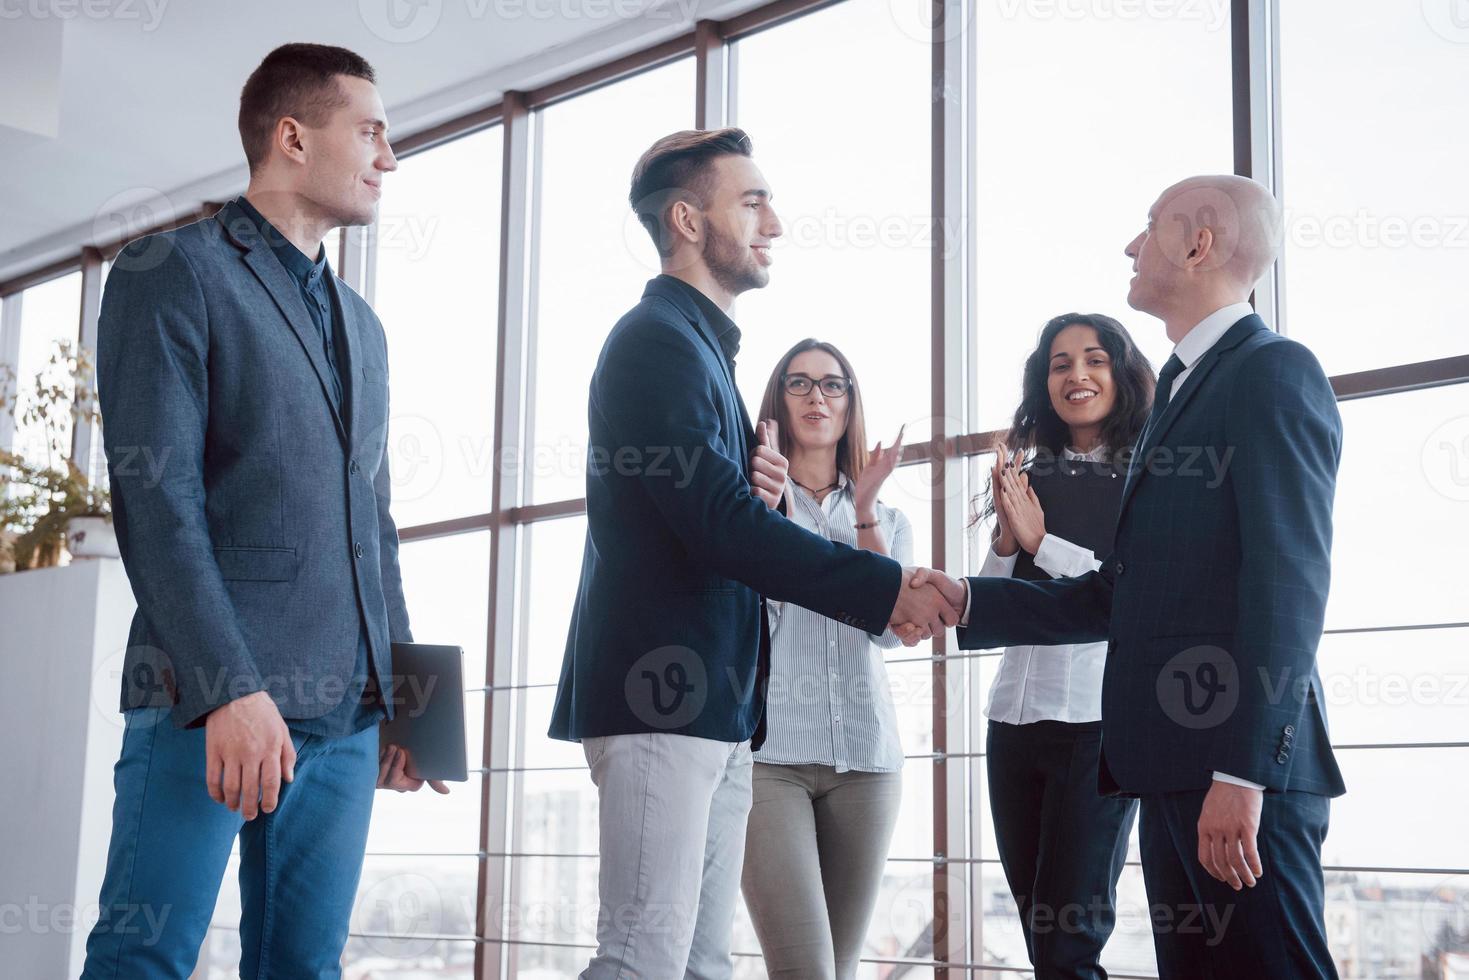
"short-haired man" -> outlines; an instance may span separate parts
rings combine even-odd
[[[727,313],[736,295],[769,282],[770,244],[783,230],[745,132],[732,129],[677,132],[654,143],[635,167],[629,201],[658,246],[663,272],[647,284],[640,302],[614,325],[599,357],[589,392],[588,534],[550,735],[582,742],[600,802],[599,946],[583,978],[727,978],[732,974],[731,935],[751,796],[752,750],[762,744],[769,638],[762,597],[789,601],[878,635],[892,622],[915,628],[908,635],[925,637],[956,622],[958,612],[931,587],[905,588],[914,572],[879,554],[846,547],[807,532],[777,512],[786,481],[784,458],[751,425],[733,377],[741,333]]]
[[[389,510],[387,350],[383,328],[366,302],[334,278],[321,243],[330,228],[373,221],[383,175],[396,167],[372,67],[350,50],[291,43],[270,53],[249,78],[240,97],[239,128],[251,174],[248,189],[212,218],[128,244],[110,270],[99,322],[98,370],[105,445],[119,548],[139,607],[130,631],[121,689],[125,728],[99,921],[88,939],[84,977],[162,980],[191,976],[236,838],[240,837],[241,977],[337,977],[366,843],[374,786],[415,791],[402,751],[379,746],[378,725],[390,713],[390,642],[412,640],[398,564],[398,538]]]

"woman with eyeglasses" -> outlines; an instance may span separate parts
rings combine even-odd
[[[1137,801],[1098,795],[1101,736],[1101,689],[1106,642],[1055,646],[1013,646],[1006,649],[988,698],[986,760],[990,803],[1001,864],[1015,902],[1037,980],[1107,977],[1098,958],[1115,925],[1115,897]],[[1128,457],[1151,408],[1154,372],[1119,321],[1103,315],[1071,313],[1049,320],[1024,365],[1021,399],[1005,441],[999,444],[986,503],[971,525],[992,514],[997,520],[979,575],[1046,579],[1079,575],[1098,568],[1111,549]]]
[[[772,645],[764,746],[754,755],[752,805],[748,821],[742,887],[771,980],[828,980],[855,977],[866,931],[876,902],[901,797],[902,750],[881,649],[900,644],[890,629],[877,638],[793,604],[768,602]],[[788,458],[787,516],[808,530],[847,545],[887,554],[906,566],[912,561],[912,528],[903,513],[877,500],[901,453],[901,430],[891,446],[868,451],[860,390],[848,359],[833,345],[808,339],[796,344],[779,362],[766,387],[759,418],[775,420],[780,452]]]

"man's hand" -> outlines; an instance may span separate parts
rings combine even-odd
[[[392,789],[399,792],[418,792],[426,781],[438,794],[449,794],[449,789],[441,780],[424,780],[418,777],[413,766],[410,752],[404,747],[389,743],[381,743],[380,748],[380,768],[377,789]]]
[[[915,577],[930,570],[905,567],[898,598],[890,618],[890,624],[905,646],[912,646],[957,623],[962,609],[957,609],[933,582],[927,580],[915,582]]]
[[[276,808],[282,782],[292,782],[296,754],[288,727],[267,692],[259,691],[242,697],[213,710],[206,718],[206,784],[211,798],[252,821],[260,812],[271,813]]]
[[[762,420],[757,425],[757,439],[759,443],[751,457],[751,481],[752,491],[773,510],[778,509],[781,499],[787,491],[788,461],[779,451],[778,424],[775,420]]]
[[[1205,797],[1198,821],[1198,860],[1211,876],[1239,891],[1244,884],[1252,888],[1264,871],[1255,845],[1263,803],[1263,791],[1215,780]]]

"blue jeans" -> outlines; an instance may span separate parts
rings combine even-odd
[[[186,979],[192,972],[209,925],[235,836],[240,835],[241,978],[337,978],[361,869],[378,769],[377,726],[337,739],[291,731],[297,757],[293,781],[282,785],[276,810],[249,821],[210,798],[205,781],[205,729],[177,729],[164,707],[127,710],[123,747],[114,775],[116,798],[99,921],[88,938],[83,980]]]

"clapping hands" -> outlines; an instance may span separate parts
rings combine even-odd
[[[1023,450],[1016,450],[1012,455],[1002,441],[998,446],[995,465],[992,472],[992,489],[997,522],[994,546],[997,555],[1012,556],[1019,547],[1034,556],[1046,534],[1044,512],[1034,491],[1030,488],[1028,475],[1020,469],[1024,454]]]

